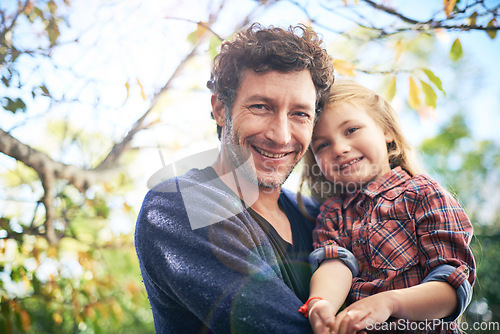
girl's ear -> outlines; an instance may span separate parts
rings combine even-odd
[[[394,140],[394,139],[392,135],[387,132],[386,131],[384,135],[386,143],[389,144],[395,141]]]
[[[225,125],[225,108],[218,98],[217,94],[213,94],[211,98],[212,112],[214,118],[217,124],[222,127]]]

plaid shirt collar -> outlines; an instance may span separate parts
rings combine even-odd
[[[396,187],[412,178],[408,174],[408,173],[398,166],[385,174],[377,177],[367,185],[367,186],[360,190],[346,194],[343,203],[343,209],[347,208],[360,194],[364,194],[369,197],[374,198],[375,196],[383,194],[384,197],[391,200],[399,196],[404,190],[402,187]]]

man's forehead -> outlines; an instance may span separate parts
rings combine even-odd
[[[252,70],[246,70],[243,74],[237,90],[237,95],[244,94],[246,98],[264,98],[266,90],[280,89],[289,81],[296,83],[297,91],[296,95],[308,100],[307,93],[307,89],[311,89],[311,97],[313,97],[313,105],[316,101],[316,87],[315,87],[309,70],[305,70],[288,72],[283,72],[275,70],[271,70],[264,72],[256,72]],[[288,91],[283,91],[284,95]]]

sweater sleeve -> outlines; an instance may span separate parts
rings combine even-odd
[[[186,327],[172,328],[180,325],[169,319],[174,316],[172,308],[180,309],[214,333],[248,333],[267,332],[272,333],[311,332],[308,321],[296,311],[303,304],[281,279],[277,259],[265,234],[245,211],[233,216],[222,214],[224,198],[191,194],[196,204],[198,217],[206,216],[208,223],[204,227],[192,229],[185,207],[185,193],[150,191],[144,201],[136,227],[136,249],[153,313],[157,333],[186,332]]]

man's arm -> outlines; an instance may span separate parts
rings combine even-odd
[[[307,333],[311,331],[308,321],[296,311],[302,303],[281,279],[277,270],[277,259],[265,234],[256,223],[253,224],[243,220],[251,217],[246,213],[194,230],[190,227],[185,210],[181,210],[175,205],[183,202],[180,193],[161,193],[149,192],[139,217],[136,233],[136,246],[142,270],[151,280],[157,289],[193,314],[213,332],[219,333],[242,332],[246,333],[255,332],[285,333],[296,332]],[[208,219],[216,219],[209,210],[218,202],[208,205],[200,198],[199,210],[204,210]],[[160,299],[155,306],[152,302],[153,313],[163,311]]]

